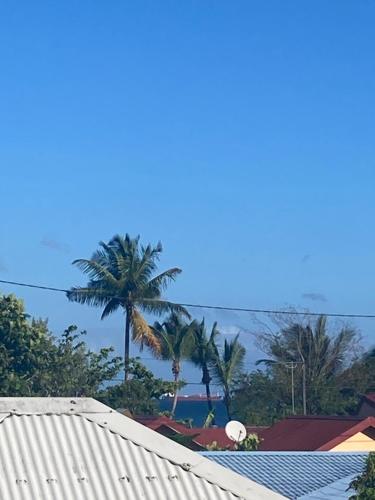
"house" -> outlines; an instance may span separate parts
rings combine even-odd
[[[196,429],[199,433],[195,440],[200,445],[205,448],[211,444],[216,443],[219,448],[225,448],[230,450],[234,449],[235,443],[229,439],[224,429],[226,428],[212,427],[210,428],[200,429]],[[247,435],[252,434],[256,434],[261,438],[263,431],[268,427],[246,426]]]
[[[195,427],[190,428],[165,416],[144,416],[140,417],[135,417],[137,421],[165,436],[172,438],[181,435],[188,436],[192,439],[184,444],[195,451],[202,451],[214,443],[220,448],[227,449],[233,449],[235,444],[226,434],[225,429],[220,427],[200,428]],[[247,427],[247,434],[254,433],[260,435],[268,427]]]
[[[141,499],[150,500],[232,500],[245,499],[276,500],[284,497],[247,478],[217,464],[182,446],[91,398],[0,398],[0,499],[57,500],[137,500]]]
[[[185,446],[195,451],[201,451],[206,449],[206,447],[202,445],[195,440],[199,432],[198,428],[190,428],[165,416],[144,416],[140,417],[135,417],[136,421],[157,432],[169,438],[178,440],[179,437],[183,436],[187,438],[184,442],[184,446]]]
[[[172,430],[180,433],[184,433],[190,429],[189,427],[168,417],[163,415],[161,416],[146,415],[144,416],[135,416],[134,419],[138,422],[146,426],[151,429],[156,431],[162,427],[166,427]]]
[[[271,427],[263,431],[261,435],[262,439],[259,450],[266,451],[365,451],[363,452],[375,451],[375,417],[359,418],[361,417],[338,417],[316,416],[293,416],[276,423]]]
[[[374,416],[375,418],[375,393],[369,393],[363,396],[362,396],[357,415],[362,418],[370,416]]]
[[[350,482],[363,471],[367,453],[319,452],[206,452],[202,455],[230,469],[279,493],[292,500],[347,500],[354,492],[348,490]]]

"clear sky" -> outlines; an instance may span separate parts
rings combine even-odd
[[[314,310],[375,313],[374,283],[375,97],[375,3],[371,0],[327,0],[145,1],[30,1],[2,2],[0,9],[0,201],[1,217],[0,276],[4,279],[40,283],[64,288],[85,283],[82,275],[70,265],[74,258],[91,256],[99,240],[107,240],[115,233],[141,234],[143,242],[162,240],[165,248],[160,267],[181,266],[184,272],[168,293],[170,300],[256,307],[282,307],[289,304]],[[100,323],[98,310],[68,303],[63,295],[3,287],[4,292],[13,291],[25,299],[29,313],[47,318],[56,333],[72,322],[88,330],[90,345],[122,345],[121,314]],[[250,317],[230,314],[207,314],[210,321],[217,318],[223,327],[247,326]],[[368,342],[372,343],[375,320],[359,323]],[[255,358],[251,338],[242,336],[249,350],[249,363]],[[184,377],[199,379],[199,375],[187,369]]]

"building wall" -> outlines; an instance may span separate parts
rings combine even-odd
[[[375,440],[371,437],[361,432],[360,432],[352,436],[342,443],[331,449],[330,451],[336,452],[356,452],[365,451],[369,452],[371,451],[375,451]]]

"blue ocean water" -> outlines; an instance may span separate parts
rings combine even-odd
[[[206,419],[208,412],[207,401],[182,400],[184,399],[178,401],[176,409],[175,420],[192,418],[194,427],[201,427]],[[215,410],[215,419],[216,425],[223,427],[227,422],[227,418],[224,403],[221,401],[213,401],[213,406]],[[172,401],[170,398],[166,399],[160,400],[160,411],[171,411]]]

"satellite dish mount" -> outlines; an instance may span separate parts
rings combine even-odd
[[[230,440],[235,442],[238,443],[242,442],[246,437],[247,433],[245,426],[240,422],[238,421],[232,420],[227,423],[225,427],[225,432],[227,436]]]

